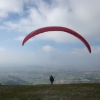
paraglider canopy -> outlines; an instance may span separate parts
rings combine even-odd
[[[27,35],[24,39],[22,43],[22,47],[24,45],[27,40],[28,42],[28,40],[36,35],[46,32],[51,31],[61,31],[66,32],[76,37],[82,41],[85,45],[90,53],[91,53],[91,48],[89,44],[84,37],[83,37],[78,33],[73,30],[70,29],[65,27],[57,26],[48,26],[50,27],[45,27],[37,29],[38,30],[33,31]]]

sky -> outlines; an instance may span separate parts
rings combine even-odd
[[[0,66],[5,65],[5,66],[10,65],[34,65],[54,67],[62,67],[80,69],[88,69],[99,70],[100,68],[100,32],[100,0],[0,0]],[[90,53],[82,41],[81,41],[77,38],[71,35],[64,32],[47,32],[37,35],[26,42],[24,46],[22,46],[22,42],[26,35],[35,30],[42,27],[46,27],[47,26],[61,26],[69,28],[77,32],[81,35],[87,40],[91,47],[92,52]]]

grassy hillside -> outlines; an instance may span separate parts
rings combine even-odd
[[[94,84],[88,84],[84,83],[86,84],[63,84],[47,85],[37,85],[29,86],[23,85],[15,86],[13,85],[14,86],[8,85],[1,85],[0,88],[0,100],[100,100],[100,84],[92,83]]]

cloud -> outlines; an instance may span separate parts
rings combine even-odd
[[[16,40],[23,41],[23,38],[24,40],[25,36],[20,36],[14,39]]]
[[[99,55],[100,53],[100,48],[99,44],[100,40],[100,33],[99,35],[100,29],[100,10],[99,12],[100,6],[100,0],[87,0],[82,1],[78,0],[50,0],[52,1],[44,0],[8,0],[0,0],[0,28],[1,32],[0,37],[4,37],[5,37],[5,41],[1,38],[0,40],[2,45],[6,46],[9,50],[14,50],[14,48],[12,49],[12,45],[9,45],[7,40],[9,37],[9,44],[13,43],[15,45],[14,41],[11,40],[23,41],[23,40],[27,34],[39,28],[47,26],[53,26],[51,25],[58,26],[62,26],[67,27],[74,30],[83,36],[90,44],[92,49],[92,53],[90,54],[87,49],[88,48],[84,48],[80,47],[80,44],[78,44],[78,48],[74,48],[74,43],[76,46],[76,43],[81,43],[81,41],[75,37],[71,35],[64,32],[57,32],[59,31],[53,32],[48,32],[40,34],[29,40],[29,41],[33,42],[35,39],[36,43],[36,47],[38,43],[39,44],[37,48],[33,46],[30,46],[24,50],[20,48],[16,42],[16,53],[14,54],[6,54],[5,52],[1,52],[0,60],[1,59],[2,59],[1,63],[3,62],[24,64],[33,64],[46,65],[51,65],[51,61],[52,62],[52,66],[61,66],[65,65],[65,66],[69,65],[78,66],[93,66],[100,65],[100,61],[96,59],[100,59]],[[73,43],[73,48],[68,44],[68,52],[66,49],[66,52],[63,48],[59,49],[62,44],[64,48],[66,48],[62,43]],[[20,52],[21,51],[29,53],[27,54],[22,54],[17,52],[18,48]],[[61,45],[56,49],[54,45],[57,45]],[[0,51],[4,51],[4,47],[3,49],[1,46]],[[40,46],[44,46],[40,49],[38,50],[36,49],[41,47]],[[41,40],[46,40],[45,43]],[[41,52],[41,50],[43,51],[45,52]],[[38,51],[39,55],[37,53]],[[53,41],[52,43],[50,42]],[[33,53],[30,52],[35,52]],[[33,54],[34,56],[31,55]],[[37,59],[42,59],[40,60]]]
[[[35,57],[30,55],[27,53],[11,53],[7,54],[9,53],[4,53],[3,55],[2,53],[0,57],[1,61],[0,59],[0,64],[4,63],[10,65],[16,64],[17,65],[22,65],[31,64],[37,62],[35,59],[34,61],[32,60],[36,58]],[[29,59],[30,59],[30,60],[29,61]]]
[[[4,51],[6,50],[2,47],[0,47],[0,51]]]
[[[45,46],[44,47],[43,45],[42,50],[47,52],[51,52],[58,51],[56,49],[51,46],[47,45]]]
[[[99,0],[93,1],[88,0],[88,1],[85,0],[81,2],[82,1],[76,0],[77,1],[71,0],[70,1],[62,0],[63,1],[57,0],[53,1],[50,3],[45,2],[42,0],[39,2],[37,1],[36,3],[34,0],[30,2],[36,6],[33,6],[27,7],[26,11],[23,12],[27,13],[27,15],[24,19],[24,17],[15,22],[9,21],[4,23],[5,27],[7,27],[11,29],[16,30],[16,29],[22,32],[23,33],[28,34],[28,33],[41,27],[54,25],[63,26],[70,28],[76,31],[84,37],[89,40],[98,41],[100,40],[100,36],[99,31],[100,31],[99,27],[100,25],[99,20],[100,22],[99,15],[100,17],[99,6]],[[64,33],[55,32],[55,34],[50,32],[47,34],[41,35],[37,38],[40,39],[46,39],[52,40],[59,43],[72,42],[78,42],[78,40],[72,36],[69,35]],[[16,0],[16,2],[20,3],[21,8],[20,6],[18,9],[18,5],[16,4],[15,8],[16,8],[13,12],[15,11],[16,12],[18,11],[19,12],[19,8],[21,9],[23,9],[24,1],[22,0],[22,2]],[[30,3],[26,2],[27,6],[31,4]],[[7,1],[6,2],[7,4]]]
[[[89,53],[87,49],[85,48],[77,49],[79,48],[75,48],[69,53],[80,56],[84,56],[85,54],[85,56]]]
[[[32,51],[31,55],[35,55],[34,51],[33,53]]]
[[[95,54],[95,56],[99,54],[100,54],[100,46],[91,46],[91,53],[89,53],[87,48],[74,48],[71,50],[65,53],[68,53],[72,55],[82,56],[93,55],[92,58]]]
[[[55,67],[61,67],[65,66],[67,68],[74,69],[72,68],[81,69],[91,69],[92,66],[96,71],[96,66],[100,65],[100,63],[98,59],[100,59],[100,56],[96,56],[99,54],[96,55],[92,53],[90,54],[87,50],[87,53],[83,47],[83,52],[82,50],[81,52],[82,49],[73,49],[70,51],[64,51],[66,52],[56,50],[56,52],[54,52],[55,50],[56,49],[48,45],[46,46],[44,46],[44,50],[47,50],[45,51],[50,53],[35,53],[34,55],[34,52],[30,54],[31,53],[25,52],[19,53],[15,52],[17,53],[1,53],[0,56],[0,64],[5,63],[11,65],[9,64],[13,65],[11,64],[28,65],[28,64],[35,65],[44,66],[48,67],[47,66],[53,67],[57,66]],[[100,47],[91,47],[93,48],[91,49],[95,48],[96,51],[97,51],[96,49]],[[93,51],[95,50],[91,50]],[[75,53],[72,53],[73,52]]]
[[[78,39],[74,36],[68,33],[62,32],[58,32],[60,31],[56,32],[48,32],[38,35],[36,39],[39,40],[49,40],[53,41],[57,43],[75,43],[80,42],[79,39]]]
[[[92,53],[97,55],[100,54],[100,46],[92,46]]]
[[[17,36],[19,37],[15,38],[15,40],[22,41],[23,41],[26,36]],[[27,41],[33,42],[32,41],[34,40],[32,38]]]
[[[13,0],[15,1],[11,0],[7,1],[9,0],[0,0],[0,16],[1,18],[5,18],[8,17],[9,13],[15,13],[19,14],[23,12],[23,8],[24,4],[23,4],[22,0]]]
[[[75,0],[70,0],[70,4],[72,9],[73,9],[73,14],[75,15],[76,19],[75,18],[74,23],[76,23],[76,26],[75,27],[87,37],[92,37],[94,36],[93,40],[94,39],[99,36],[100,37],[99,33],[99,29],[100,23],[99,24],[100,18],[99,20],[100,14],[99,10],[100,6],[99,7],[100,2],[99,0],[93,1],[90,0],[86,1],[87,0],[82,1],[78,0],[74,1]],[[77,24],[76,22],[77,20]],[[82,27],[79,27],[80,26]]]

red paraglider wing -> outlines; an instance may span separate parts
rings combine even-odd
[[[66,32],[73,35],[81,40],[86,46],[90,53],[91,53],[91,48],[89,44],[81,35],[74,31],[68,28],[59,26],[52,26],[48,27],[44,27],[36,30],[28,34],[24,39],[22,44],[23,46],[25,42],[36,35],[41,34],[39,33],[43,33],[49,31],[61,31]]]

